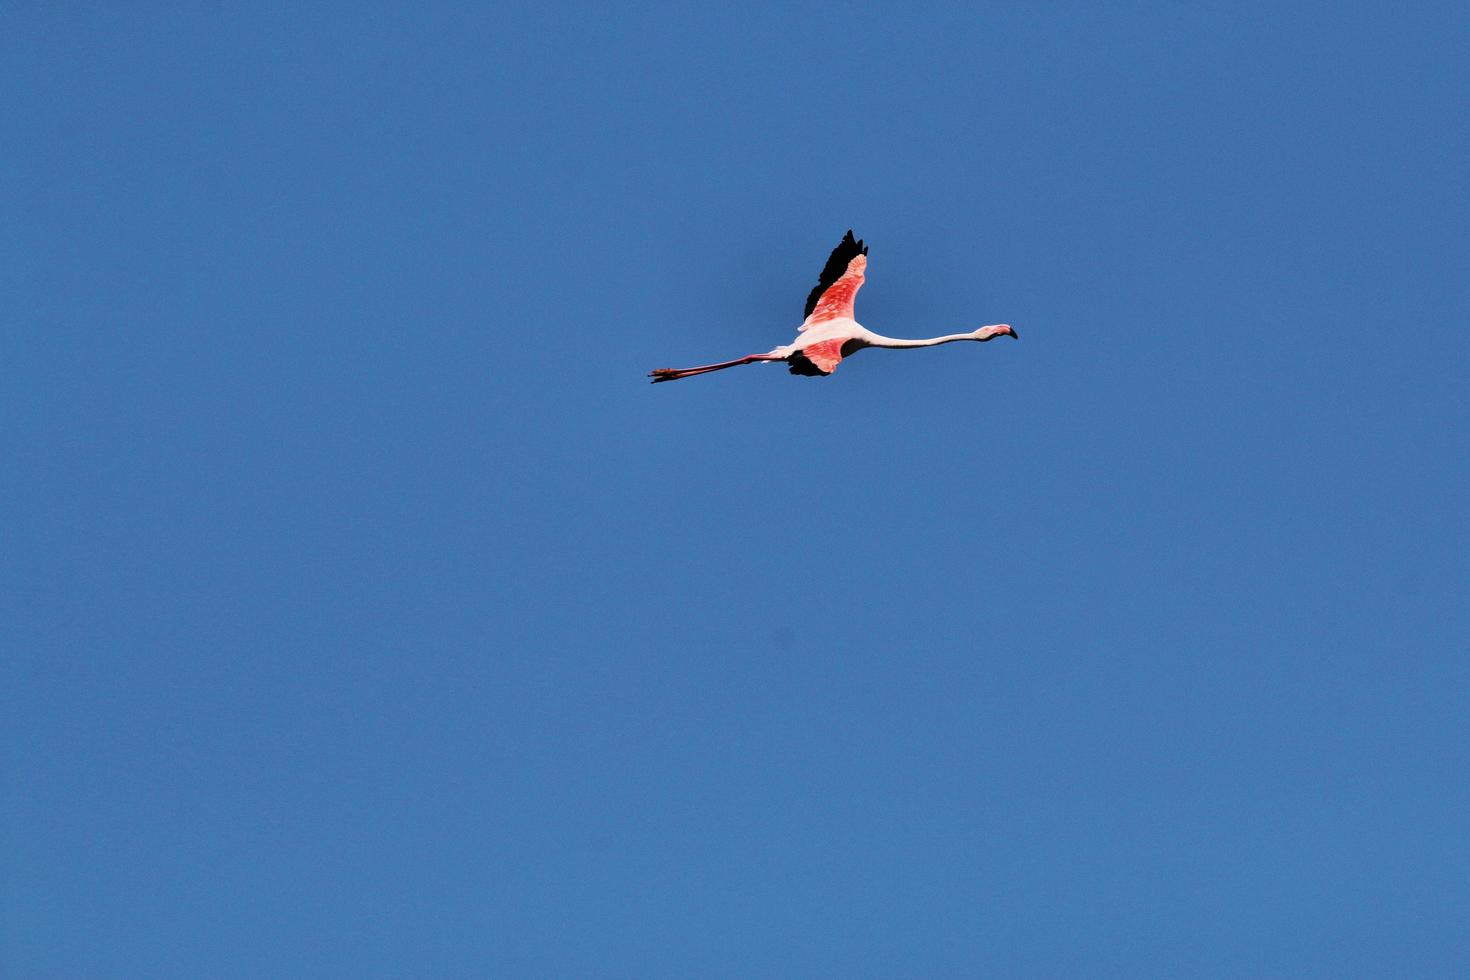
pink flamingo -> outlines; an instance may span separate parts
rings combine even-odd
[[[889,338],[873,333],[857,323],[853,317],[855,296],[863,284],[868,248],[849,231],[830,256],[805,305],[805,320],[798,329],[799,335],[792,344],[776,348],[764,354],[753,354],[734,360],[683,369],[660,368],[651,372],[652,383],[671,381],[751,363],[785,360],[792,375],[825,376],[832,374],[843,358],[867,347],[902,349],[929,347],[957,341],[984,342],[998,336],[1018,337],[1016,331],[1007,324],[988,325],[971,332],[914,340]]]

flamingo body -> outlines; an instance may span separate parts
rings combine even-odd
[[[1013,328],[1006,324],[989,325],[970,332],[916,340],[890,338],[869,331],[854,319],[854,298],[864,283],[868,248],[849,231],[830,256],[806,303],[804,320],[793,343],[762,354],[753,354],[733,360],[683,369],[659,368],[650,373],[653,383],[671,381],[750,363],[785,361],[791,374],[810,376],[831,375],[843,358],[867,347],[898,349],[925,347],[964,340],[983,342],[998,336],[1018,337]]]

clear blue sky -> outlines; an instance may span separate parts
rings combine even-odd
[[[17,977],[1464,976],[1470,969],[1470,652],[1466,45],[1464,5],[841,5],[129,5],[12,4],[0,35],[0,361],[3,365],[0,974]],[[737,356],[788,341],[826,254],[849,226],[872,246],[859,317],[884,334],[914,337],[1009,321],[1021,340],[857,356],[824,381],[761,366],[650,388],[644,371]]]

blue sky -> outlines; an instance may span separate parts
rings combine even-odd
[[[21,5],[0,33],[0,260],[4,533],[0,942],[7,976],[53,976],[1463,976],[1470,967],[1470,565],[1467,526],[1467,17],[1461,5],[787,5],[728,6]],[[825,380],[762,365],[650,388],[646,370],[735,357],[788,341],[826,254],[849,226],[872,247],[859,319],[888,336],[925,336],[1009,321],[1022,340],[856,356]]]

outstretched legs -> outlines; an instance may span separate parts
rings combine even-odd
[[[739,359],[683,369],[660,368],[649,373],[653,383],[672,381],[760,361],[780,361],[786,358],[773,354],[753,354]]]

